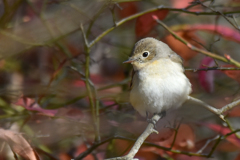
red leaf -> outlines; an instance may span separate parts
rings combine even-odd
[[[17,133],[13,131],[8,130],[0,129],[0,139],[2,139],[4,141],[11,147],[12,151],[23,157],[24,159],[29,160],[39,160],[39,158],[35,151],[34,150],[30,145],[22,136],[20,133]]]
[[[189,4],[195,0],[171,0],[171,2],[173,6],[173,8],[185,8],[189,6],[190,5],[192,4]],[[201,11],[202,10],[200,5],[196,6],[195,6],[189,9],[191,11],[196,11],[194,12],[198,11]]]
[[[233,160],[240,160],[240,154],[238,154],[236,158]]]
[[[46,115],[50,116],[54,116],[58,111],[59,110],[49,110],[41,108],[33,99],[29,98],[25,97],[27,98],[21,98],[15,103],[13,104],[18,105],[19,105],[23,107],[28,110],[33,111],[37,111]]]
[[[158,11],[151,12],[143,15],[137,18],[136,22],[135,31],[137,37],[142,37],[149,33],[157,24],[156,19],[155,21],[152,17],[153,15],[158,17],[159,20],[163,20],[167,15],[169,11],[167,10],[156,10]]]
[[[180,150],[186,150],[190,151],[195,148],[195,136],[193,130],[189,125],[185,124],[181,124],[179,129],[178,130],[177,136],[174,144],[173,149]],[[171,147],[172,144],[174,139],[174,131],[166,133],[165,131],[165,137],[169,137],[163,141],[160,142],[156,139],[150,139],[146,140],[161,146],[167,147]],[[148,153],[151,152],[157,154],[161,156],[165,154],[166,152],[157,148],[147,146],[149,147],[142,147],[140,150],[140,152],[144,152]],[[141,159],[148,159],[150,158],[144,156],[142,157],[141,155]],[[170,152],[167,153],[172,156],[174,155],[174,154]],[[179,159],[175,157],[174,159]],[[157,136],[159,135],[154,135]],[[169,134],[170,133],[170,136]]]
[[[137,2],[124,2],[119,4],[122,9],[118,9],[118,14],[120,18],[124,18],[134,14],[137,13],[138,9],[137,4]]]
[[[193,29],[200,30],[204,30],[212,32],[217,33],[228,39],[238,42],[240,42],[240,32],[239,34],[238,30],[234,29],[231,28],[226,26],[222,26],[218,25],[219,26],[211,25],[197,25],[193,27]]]
[[[90,76],[90,80],[91,79],[93,83],[98,84],[104,83],[105,81],[104,77],[100,76],[102,75],[96,74],[91,74]]]
[[[73,82],[73,86],[78,87],[85,87],[85,82],[82,80],[76,80],[74,81]]]
[[[225,70],[221,72],[225,73],[228,77],[229,77],[235,80],[240,83],[240,70]],[[231,65],[224,65],[221,67],[234,67],[234,68],[237,66]]]
[[[146,151],[142,149],[140,149],[137,153],[135,157],[136,159],[145,160],[149,160],[160,159],[160,156],[157,154],[153,152],[155,151],[150,152],[151,150]]]
[[[194,148],[195,146],[195,136],[193,130],[190,125],[185,124],[181,124],[178,130],[177,136],[173,147],[175,149],[186,150],[190,150]],[[158,142],[159,145],[161,146],[170,147],[172,144],[174,138],[174,134],[172,134],[170,138],[162,142]]]
[[[239,3],[240,3],[240,0],[232,0],[232,2]]]
[[[240,105],[239,105],[235,107],[230,111],[229,110],[228,116],[231,117],[239,117],[240,115],[240,106],[239,108]]]
[[[78,147],[75,153],[75,156],[79,155],[83,152],[84,152],[88,149],[86,145],[84,144],[83,144],[79,146]],[[82,159],[85,160],[94,160],[95,159],[93,155],[92,154],[88,154],[87,156]]]
[[[206,91],[210,93],[214,91],[214,77],[215,71],[200,71],[199,74],[199,80],[200,84]],[[206,57],[202,60],[200,68],[202,68],[213,67],[215,64],[214,60],[210,57]],[[206,67],[203,66],[208,66]]]

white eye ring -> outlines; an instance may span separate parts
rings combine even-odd
[[[144,51],[142,55],[144,58],[145,56],[145,58],[149,56],[149,52],[148,51]]]

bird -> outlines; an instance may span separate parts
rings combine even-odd
[[[131,63],[133,67],[133,71],[130,90],[130,102],[134,109],[139,112],[142,117],[150,115],[166,113],[168,110],[177,109],[187,100],[189,95],[192,91],[191,83],[184,73],[183,62],[182,58],[172,50],[171,50],[169,46],[163,42],[151,37],[147,37],[140,40],[134,45],[132,53],[128,60],[127,60],[122,63]]]

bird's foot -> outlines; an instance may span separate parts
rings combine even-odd
[[[148,124],[149,123],[152,123],[154,126],[155,131],[156,129],[156,125],[157,121],[152,119],[147,119]]]
[[[149,119],[149,114],[146,110],[146,115],[147,121],[148,123],[152,123],[154,125],[154,129],[156,129],[156,121],[150,118]]]
[[[152,123],[154,125],[154,129],[156,129],[156,125],[157,121],[151,118],[149,118],[149,114],[150,113],[146,112],[146,116],[147,120],[148,123]],[[158,115],[162,118],[166,116],[166,111],[163,111],[159,113],[154,113],[153,117],[155,115]]]

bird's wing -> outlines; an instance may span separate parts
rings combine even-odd
[[[133,82],[132,83],[134,76],[135,72],[136,71],[132,70],[131,76],[130,89],[131,90],[132,90]]]
[[[171,54],[171,60],[177,63],[183,64],[183,58],[174,52]]]
[[[135,72],[133,68],[131,74],[130,90],[131,92],[133,85],[133,81],[132,83],[134,76]],[[136,44],[135,44],[131,52],[130,58],[131,57],[132,57],[134,53],[135,47],[136,49]]]
[[[174,52],[173,53],[171,56],[171,60],[175,62],[180,64],[182,67],[184,73],[185,70],[183,65],[183,61],[184,61],[182,57]]]

